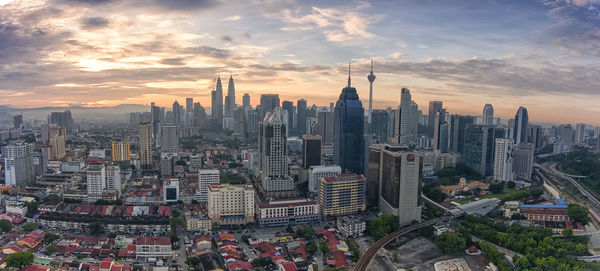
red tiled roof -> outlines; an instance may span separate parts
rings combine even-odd
[[[296,271],[298,270],[296,266],[293,262],[284,262],[286,263],[282,263],[281,265],[285,271]]]
[[[171,243],[169,238],[167,237],[162,237],[154,236],[152,237],[138,237],[136,240],[136,245],[170,245]]]

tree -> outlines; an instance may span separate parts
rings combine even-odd
[[[22,229],[25,231],[31,231],[38,228],[39,225],[36,223],[34,222],[30,222],[23,225]]]
[[[2,232],[7,232],[11,231],[13,226],[11,222],[5,219],[1,219],[3,220],[0,220],[0,230],[4,231]]]
[[[90,223],[88,227],[91,234],[93,235],[97,235],[101,233],[104,229],[104,227],[103,223],[99,221],[95,221],[95,222]]]
[[[171,221],[171,225],[172,231],[176,232],[177,228],[180,226],[184,226],[185,224],[182,218],[178,217],[173,217]]]
[[[17,252],[13,254],[12,254],[5,258],[5,261],[8,267],[16,268],[19,269],[30,265],[33,261],[34,257],[33,253],[29,252]]]
[[[292,226],[291,225],[287,225],[286,230],[288,233],[293,233],[294,231]]]
[[[368,222],[367,226],[367,230],[373,238],[377,240],[390,233],[398,229],[399,227],[399,219],[397,216],[389,215],[383,215],[372,220]]]
[[[52,255],[58,252],[60,250],[54,245],[50,245],[45,248],[45,253],[49,255]]]
[[[502,192],[504,188],[503,184],[499,183],[493,183],[489,185],[489,191],[493,193],[493,194],[497,194]]]
[[[565,228],[562,233],[564,237],[572,237],[573,235],[573,230],[570,228]]]
[[[60,238],[60,236],[56,234],[50,233],[46,233],[43,239],[43,241],[45,244],[49,244],[52,243]]]
[[[578,204],[570,204],[569,203],[567,212],[569,217],[574,221],[578,222],[582,222],[584,225],[590,221],[590,219],[588,215],[588,209],[585,207]]]
[[[306,251],[310,254],[314,254],[317,250],[317,246],[315,241],[313,238],[312,241],[311,239],[307,245]]]
[[[429,226],[424,227],[420,229],[419,230],[419,234],[427,238],[430,238],[434,236],[434,229],[433,225],[429,225]]]
[[[513,189],[516,187],[516,183],[514,181],[510,181],[507,183],[507,187]]]
[[[456,233],[450,232],[445,232],[440,235],[436,238],[436,242],[440,248],[441,249],[446,253],[452,253],[460,251],[464,249],[466,245],[466,241],[463,237]]]
[[[517,269],[518,270],[526,270],[531,267],[531,265],[528,259],[524,257],[520,257],[515,260],[515,265]]]
[[[195,266],[199,265],[200,261],[197,257],[188,257],[185,262],[186,262],[187,265]]]
[[[306,239],[311,239],[315,237],[316,237],[316,232],[312,227],[306,226],[299,230],[298,233],[300,235]]]
[[[108,235],[109,238],[116,238],[117,237],[117,233],[113,232],[110,232]]]
[[[325,253],[329,252],[329,247],[327,243],[325,242],[320,242],[319,246],[319,250],[324,254],[327,254]]]
[[[273,263],[269,258],[269,260],[261,258],[255,258],[251,263],[253,267],[264,267],[273,264]]]

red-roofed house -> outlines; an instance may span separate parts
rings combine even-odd
[[[38,246],[41,242],[40,240],[32,236],[28,236],[28,237],[21,238],[21,239],[17,241],[17,244],[25,246],[30,248],[34,248]]]
[[[31,265],[26,267],[20,270],[23,271],[47,271],[51,269],[47,267],[45,267],[35,265]]]
[[[137,238],[135,243],[136,247],[136,258],[139,259],[155,258],[159,259],[170,258],[171,256],[171,243],[170,238],[166,237],[155,237],[141,237]]]
[[[284,262],[279,264],[278,265],[279,271],[296,271],[298,270],[296,266],[293,262]]]

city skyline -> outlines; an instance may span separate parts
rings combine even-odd
[[[254,106],[262,93],[279,93],[282,100],[306,99],[309,104],[326,105],[335,100],[346,74],[346,62],[353,62],[354,84],[363,103],[368,105],[370,60],[374,59],[374,72],[378,79],[374,83],[373,108],[398,107],[402,86],[410,89],[414,100],[424,109],[429,100],[441,100],[450,113],[479,115],[485,103],[493,104],[496,117],[511,118],[519,106],[528,107],[534,122],[573,123],[582,122],[598,125],[600,120],[588,117],[600,114],[600,107],[594,103],[599,94],[598,69],[594,67],[600,50],[594,30],[600,23],[595,15],[598,4],[593,1],[564,2],[560,1],[468,2],[459,3],[373,2],[328,3],[306,2],[225,4],[215,1],[170,1],[169,5],[154,0],[143,8],[130,1],[81,1],[54,0],[50,1],[0,1],[2,49],[0,59],[5,65],[0,66],[0,104],[21,107],[63,106],[74,105],[90,107],[123,104],[148,104],[151,100],[164,107],[191,96],[205,107],[210,106],[210,96],[218,73],[225,78],[232,73],[236,84],[238,102],[243,93],[249,93]]]

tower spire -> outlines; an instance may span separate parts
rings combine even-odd
[[[373,59],[371,59],[370,73],[373,74]]]
[[[351,63],[349,63],[348,70],[348,88],[352,87],[351,86],[351,76],[350,78],[351,72]]]

